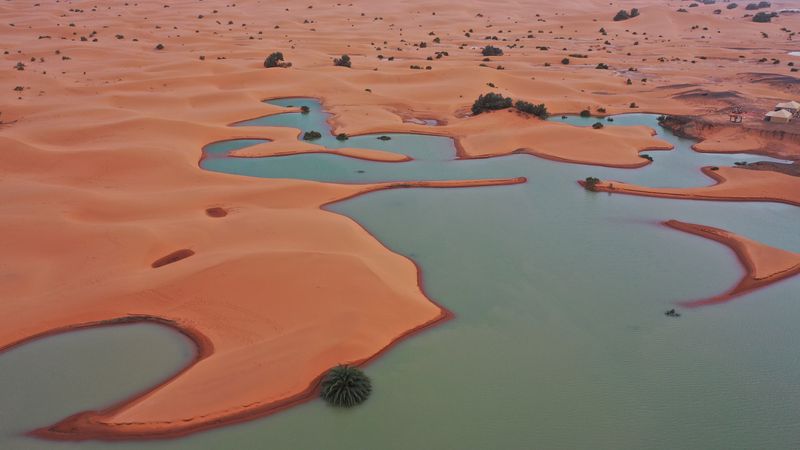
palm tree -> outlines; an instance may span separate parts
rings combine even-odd
[[[361,370],[356,367],[347,365],[338,365],[328,371],[321,383],[321,396],[328,404],[338,407],[344,407],[348,408],[360,404],[366,400],[372,391],[370,379]]]

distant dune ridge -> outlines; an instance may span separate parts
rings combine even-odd
[[[313,95],[331,112],[334,133],[413,132],[447,135],[456,139],[460,158],[485,157],[522,152],[560,161],[633,168],[646,164],[639,151],[670,148],[645,127],[576,128],[502,110],[469,117],[472,100],[491,91],[547,106],[551,114],[576,113],[588,107],[594,115],[634,112],[714,116],[723,126],[733,101],[744,104],[751,124],[775,103],[800,97],[798,83],[742,81],[748,72],[793,78],[787,52],[797,49],[780,28],[800,29],[800,15],[782,15],[760,25],[742,17],[742,8],[712,13],[720,5],[700,5],[686,13],[676,12],[685,2],[635,1],[623,6],[638,8],[639,15],[620,22],[611,20],[621,7],[598,0],[551,2],[350,1],[346,2],[241,0],[97,2],[9,1],[0,4],[0,31],[5,69],[0,74],[0,150],[0,350],[36,337],[82,327],[142,320],[164,323],[189,335],[199,347],[194,363],[160,386],[102,411],[79,413],[36,434],[59,439],[126,439],[174,436],[267,414],[313,397],[320,375],[335,364],[367,362],[400,338],[446,319],[449,313],[426,296],[421,274],[414,262],[389,250],[352,219],[321,209],[326,204],[379,189],[421,186],[416,183],[380,183],[358,186],[295,180],[265,180],[203,171],[197,164],[203,147],[212,142],[244,138],[271,139],[271,143],[238,152],[241,157],[312,151],[315,146],[297,140],[297,130],[262,127],[230,127],[232,123],[282,111],[262,99]],[[762,199],[799,204],[797,178],[775,172],[720,168],[716,187],[680,190],[650,189],[648,195],[739,200]],[[785,134],[758,133],[758,151],[770,154],[779,141],[783,158],[800,159],[800,149]],[[724,151],[752,131],[711,133],[705,151]],[[525,182],[515,179],[420,184],[427,187],[489,185]],[[397,162],[403,159],[376,151],[340,149],[349,156]],[[280,50],[291,68],[264,68],[266,56]],[[700,87],[710,91],[735,91],[737,96],[680,95]],[[502,49],[504,55],[484,58],[480,51],[487,43]],[[334,66],[333,58],[350,55],[351,68]],[[412,123],[409,118],[437,120],[441,127]],[[632,193],[638,188],[615,183],[614,191]],[[775,1],[773,9],[793,7],[791,1]]]

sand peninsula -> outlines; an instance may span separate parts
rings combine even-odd
[[[752,240],[718,228],[672,220],[665,222],[667,226],[703,237],[717,241],[734,251],[747,272],[736,285],[724,293],[711,298],[682,302],[682,306],[691,307],[704,306],[726,302],[753,290],[782,280],[800,273],[800,254],[768,246]]]
[[[268,98],[313,96],[322,100],[337,133],[408,132],[447,135],[457,140],[460,158],[478,158],[521,152],[566,162],[633,168],[649,163],[638,156],[640,151],[670,147],[645,127],[576,128],[505,109],[472,117],[468,109],[478,95],[491,92],[546,105],[551,114],[651,112],[711,121],[712,127],[694,127],[705,151],[740,148],[800,160],[794,124],[765,131],[759,114],[798,94],[798,83],[786,53],[797,49],[785,30],[800,28],[798,15],[780,15],[768,23],[754,23],[742,10],[706,5],[687,9],[686,2],[629,2],[640,14],[623,21],[612,20],[621,7],[597,0],[529,4],[485,2],[453,4],[445,1],[363,2],[218,1],[40,2],[13,0],[0,5],[3,60],[0,88],[6,92],[0,117],[1,247],[5,256],[0,264],[0,350],[38,337],[90,326],[145,320],[167,324],[188,335],[199,347],[194,363],[159,386],[104,410],[80,413],[35,433],[58,439],[126,439],[176,436],[263,415],[310,398],[322,373],[337,362],[367,362],[400,338],[446,318],[448,313],[424,294],[421,272],[414,262],[390,251],[353,220],[322,209],[326,204],[379,189],[410,187],[447,187],[518,183],[519,179],[418,184],[414,182],[350,185],[294,180],[255,179],[205,171],[197,167],[202,148],[213,142],[251,137],[273,141],[236,155],[249,157],[322,151],[298,141],[296,131],[271,127],[229,127],[236,122],[282,111],[261,101]],[[720,168],[716,175],[727,181],[692,194],[729,200],[782,199],[797,205],[797,178],[778,172]],[[403,158],[376,152],[339,150],[343,155],[399,163]],[[281,50],[292,67],[264,68],[265,56]],[[745,107],[745,122],[732,133],[726,120],[735,106]],[[752,267],[772,267],[776,252],[758,251]],[[489,44],[502,48],[504,55],[484,57],[480,49]],[[335,67],[331,60],[349,54],[352,67]],[[424,126],[419,119],[435,120],[440,126]],[[731,236],[703,229],[706,237]],[[790,1],[774,1],[775,7],[792,7]]]

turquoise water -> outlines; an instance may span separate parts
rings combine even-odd
[[[457,318],[405,341],[366,368],[376,389],[368,402],[353,411],[332,410],[317,400],[263,419],[167,441],[80,444],[40,441],[6,433],[1,448],[272,449],[575,449],[701,448],[710,449],[800,448],[800,358],[799,354],[800,278],[791,279],[722,305],[683,311],[679,320],[662,315],[678,301],[714,296],[736,283],[742,272],[731,251],[717,243],[659,225],[660,220],[675,219],[721,227],[789,250],[800,251],[800,208],[780,204],[683,201],[584,192],[574,181],[590,175],[650,185],[686,186],[708,184],[708,179],[697,173],[699,166],[765,158],[740,155],[700,155],[687,148],[691,144],[657,128],[652,115],[624,115],[606,126],[647,123],[677,146],[673,152],[652,152],[655,163],[643,169],[627,170],[553,162],[522,154],[482,160],[457,160],[450,139],[396,135],[384,142],[367,135],[347,142],[424,157],[408,163],[375,163],[331,155],[310,155],[257,159],[223,158],[225,148],[205,148],[219,153],[203,162],[205,169],[265,177],[290,177],[351,182],[393,179],[453,179],[527,176],[528,182],[520,185],[462,189],[406,189],[377,192],[335,204],[328,209],[356,219],[392,250],[414,258],[422,268],[427,294],[454,312]],[[323,131],[325,145],[339,145],[329,134],[316,101],[290,98],[282,104],[311,105],[310,115],[288,114],[259,119],[260,124]],[[61,408],[53,416],[110,403],[110,398],[86,395],[68,399],[49,399]],[[96,358],[74,349],[66,354],[82,361]],[[47,350],[67,335],[40,344]],[[36,379],[23,390],[38,389]],[[9,376],[0,369],[0,385]],[[81,370],[61,360],[68,370]]]

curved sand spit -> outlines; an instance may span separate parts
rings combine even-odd
[[[777,202],[800,206],[800,177],[793,176],[773,171],[758,171],[732,167],[720,167],[717,171],[705,166],[702,172],[717,182],[713,185],[704,187],[678,188],[654,188],[641,186],[615,181],[605,180],[596,185],[596,190],[614,193],[693,200],[742,201],[760,201]]]
[[[755,289],[760,288],[800,273],[800,254],[768,246],[722,229],[707,226],[671,220],[664,222],[667,226],[703,237],[717,241],[731,248],[736,254],[746,271],[744,277],[733,287],[724,293],[712,298],[682,302],[685,307],[696,307],[724,303]]]
[[[283,111],[260,101],[265,98],[312,95],[323,99],[337,133],[414,132],[450,135],[458,140],[460,157],[486,157],[520,151],[560,160],[623,167],[641,166],[640,150],[667,147],[644,127],[577,128],[500,111],[468,119],[464,113],[479,94],[492,91],[546,105],[554,113],[606,108],[608,114],[636,111],[688,114],[714,113],[719,105],[676,99],[677,95],[713,80],[709,88],[771,103],[788,95],[782,84],[744,84],[739,75],[747,70],[783,74],[785,66],[758,64],[759,57],[783,57],[793,43],[773,39],[765,51],[761,31],[778,36],[781,27],[798,28],[797,17],[782,17],[771,24],[751,24],[741,18],[741,9],[716,16],[703,6],[688,14],[676,13],[679,3],[640,5],[641,16],[621,23],[609,20],[619,7],[596,0],[536,4],[479,2],[457,5],[445,0],[399,2],[377,1],[338,4],[313,0],[300,6],[290,2],[191,0],[120,2],[89,4],[11,0],[0,5],[0,26],[6,69],[0,72],[0,89],[4,92],[0,136],[0,350],[51,333],[123,321],[152,320],[172,325],[192,338],[200,348],[195,363],[161,385],[102,411],[82,413],[38,433],[66,439],[174,436],[263,414],[308,398],[320,374],[335,363],[367,361],[403,335],[446,318],[446,311],[425,298],[415,263],[388,250],[352,220],[320,209],[323,205],[372,190],[419,185],[412,183],[341,185],[295,180],[266,180],[206,172],[197,168],[198,150],[212,141],[249,138],[272,139],[258,151],[310,151],[314,148],[296,140],[298,130],[264,127],[229,127],[224,124]],[[771,197],[790,197],[797,185],[766,172],[731,172],[720,169],[730,181],[714,188],[741,186],[739,199],[769,187]],[[499,37],[496,45],[518,45],[482,67],[479,49],[491,33]],[[263,69],[264,56],[278,49],[295,65],[290,69]],[[195,254],[156,268],[150,264],[183,248]],[[332,67],[331,58],[348,51],[353,58],[353,69]],[[403,122],[408,117],[428,117],[446,125],[433,127]],[[360,151],[346,155],[398,161],[397,156]],[[558,62],[572,52],[587,55],[563,66]],[[426,183],[424,187],[458,187],[457,183]],[[433,70],[409,70],[410,64],[431,65]],[[438,50],[447,50],[450,56],[428,61]],[[611,64],[610,70],[595,70],[600,62]],[[393,61],[376,59],[378,54],[397,58]],[[426,50],[411,43],[428,41]]]

